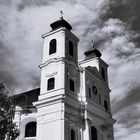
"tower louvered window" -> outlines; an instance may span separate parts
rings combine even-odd
[[[75,90],[75,84],[74,80],[70,79],[69,82],[69,86],[70,90],[74,92]]]
[[[104,100],[104,106],[106,110],[107,112],[108,110],[108,104],[106,100]]]
[[[71,140],[76,140],[75,136],[75,132],[72,128],[71,130]]]
[[[69,55],[73,57],[74,55],[74,49],[72,41],[69,41]]]
[[[56,39],[52,39],[50,42],[49,55],[50,55],[54,53],[56,53],[56,49],[57,43]]]
[[[102,70],[102,77],[105,81],[105,71],[103,67]]]
[[[52,78],[48,79],[48,81],[47,90],[51,90],[55,88],[55,78]]]

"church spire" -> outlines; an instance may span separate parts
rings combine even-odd
[[[63,16],[63,12],[61,9],[60,14],[61,14],[60,19],[50,24],[50,25],[53,31],[54,30],[59,29],[59,28],[64,27],[68,29],[69,31],[73,28],[72,27],[66,20],[64,20]]]
[[[91,45],[89,49],[85,52],[84,53],[86,57],[84,58],[86,59],[90,59],[96,57],[101,57],[102,56],[101,52],[97,49],[95,47],[95,43],[92,39],[91,41]]]

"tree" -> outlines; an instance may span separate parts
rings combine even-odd
[[[4,139],[11,140],[15,140],[19,134],[19,130],[18,130],[16,125],[13,121],[14,114],[15,110],[15,106],[11,98],[11,97],[8,96],[9,91],[7,89],[5,85],[6,84],[0,83],[0,140],[6,140]]]

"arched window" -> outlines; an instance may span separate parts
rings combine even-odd
[[[99,93],[99,104],[101,104],[101,95]]]
[[[103,67],[102,70],[102,77],[105,81],[105,71]]]
[[[50,41],[49,54],[50,55],[54,53],[56,53],[56,46],[57,44],[56,39],[53,39]]]
[[[75,136],[75,132],[72,128],[71,130],[71,140],[76,140]]]
[[[47,90],[51,90],[54,89],[55,85],[55,78],[50,78],[49,80],[48,78],[48,83]]]
[[[36,122],[30,122],[26,125],[25,132],[25,137],[36,137]]]
[[[89,98],[91,98],[91,89],[92,88],[88,87]]]
[[[96,96],[98,92],[98,91],[95,85],[93,85],[92,87],[92,91]]]
[[[69,55],[73,57],[74,55],[74,49],[72,41],[69,41]]]
[[[97,140],[97,129],[93,126],[91,126],[91,140]]]
[[[69,80],[69,89],[74,92],[75,90],[75,84],[74,80],[70,79]]]
[[[108,110],[108,104],[106,100],[104,100],[104,106],[106,110],[107,112]]]

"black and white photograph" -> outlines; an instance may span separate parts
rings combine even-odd
[[[93,140],[139,140],[140,134],[140,7],[140,0],[0,0],[0,140]]]

